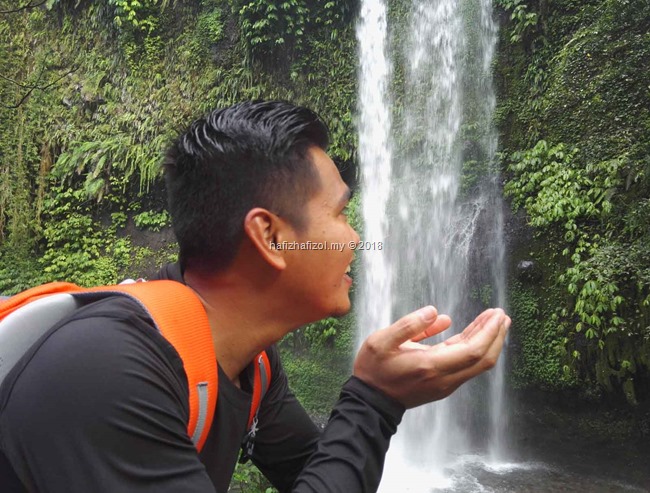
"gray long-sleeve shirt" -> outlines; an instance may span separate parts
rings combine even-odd
[[[246,371],[242,376],[242,388],[235,387],[220,370],[218,403],[214,420],[203,451],[198,455],[185,429],[189,412],[187,382],[180,358],[172,346],[156,331],[150,318],[137,304],[123,297],[109,297],[80,309],[66,321],[55,325],[25,356],[0,387],[0,490],[4,493],[32,492],[101,493],[179,492],[226,493],[246,430],[251,398]],[[345,384],[325,431],[319,432],[290,391],[276,348],[268,348],[273,380],[260,409],[253,461],[281,492],[374,492],[379,482],[386,450],[404,411],[400,405],[353,377]],[[176,269],[165,270],[160,277],[183,281]]]

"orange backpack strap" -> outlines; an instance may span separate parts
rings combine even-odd
[[[178,352],[183,362],[188,381],[190,417],[188,424],[188,433],[198,451],[201,451],[209,432],[215,414],[218,391],[218,379],[217,362],[209,322],[201,301],[189,287],[175,281],[159,280],[160,281],[138,282],[108,287],[91,288],[88,292],[117,293],[124,293],[139,302],[151,316],[159,330]]]
[[[259,353],[255,359],[253,391],[253,394],[249,416],[248,425],[249,431],[257,417],[261,403],[270,385],[271,377],[271,369],[269,359],[265,351]]]
[[[140,304],[150,315],[159,331],[174,347],[182,359],[188,381],[190,417],[188,424],[188,434],[199,452],[203,447],[215,414],[218,389],[218,379],[217,364],[209,323],[203,305],[191,289],[184,285],[175,281],[161,280],[84,289],[69,283],[52,283],[36,287],[21,293],[0,303],[0,321],[13,312],[33,301],[58,293],[69,293],[80,299],[95,297],[99,294],[103,295],[120,294],[128,296]],[[57,321],[50,321],[50,326]]]

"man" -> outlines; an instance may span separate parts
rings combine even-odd
[[[29,351],[0,390],[0,485],[3,492],[226,492],[246,429],[251,396],[251,360],[266,348],[272,365],[272,383],[261,405],[252,459],[281,492],[369,492],[377,489],[388,444],[405,409],[445,397],[466,380],[495,365],[511,320],[500,310],[488,310],[462,333],[433,348],[415,342],[446,329],[451,321],[428,306],[373,334],[363,345],[354,363],[354,374],[344,386],[326,429],[320,434],[289,390],[274,344],[291,331],[308,322],[349,312],[350,266],[359,236],[348,223],[344,211],[351,194],[325,150],[329,142],[326,127],[312,111],[281,102],[248,102],[214,112],[192,124],[171,148],[164,163],[173,225],[180,246],[179,263],[162,269],[159,277],[185,283],[200,297],[209,319],[219,368],[219,398],[215,418],[203,450],[198,455],[187,433],[187,383],[178,354],[154,329],[148,315],[132,301],[114,296],[86,306],[50,330],[48,336]],[[345,249],[307,250],[278,248],[282,244],[307,242],[344,243]]]

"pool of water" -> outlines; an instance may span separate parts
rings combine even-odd
[[[432,488],[430,492],[448,493],[452,492],[483,493],[499,492],[504,493],[537,492],[541,493],[572,492],[607,493],[612,492],[647,492],[648,489],[619,480],[593,475],[585,475],[565,469],[558,465],[548,464],[540,462],[508,463],[492,466],[480,462],[470,460],[449,471],[449,479],[452,484],[448,487]]]
[[[591,463],[589,468],[601,469],[581,471],[570,463],[563,464],[533,461],[521,462],[508,462],[489,464],[481,456],[460,456],[456,462],[440,472],[431,472],[404,464],[387,471],[382,482],[381,492],[402,493],[525,493],[529,492],[544,493],[572,492],[589,493],[637,493],[650,492],[650,477],[645,477],[649,471],[636,471],[628,480],[620,477],[626,473],[618,468],[615,472],[610,467]],[[650,463],[645,467],[650,469]]]

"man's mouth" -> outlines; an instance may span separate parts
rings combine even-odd
[[[352,284],[353,280],[350,274],[351,274],[351,267],[349,264],[344,274],[344,278],[349,284],[350,285]]]

